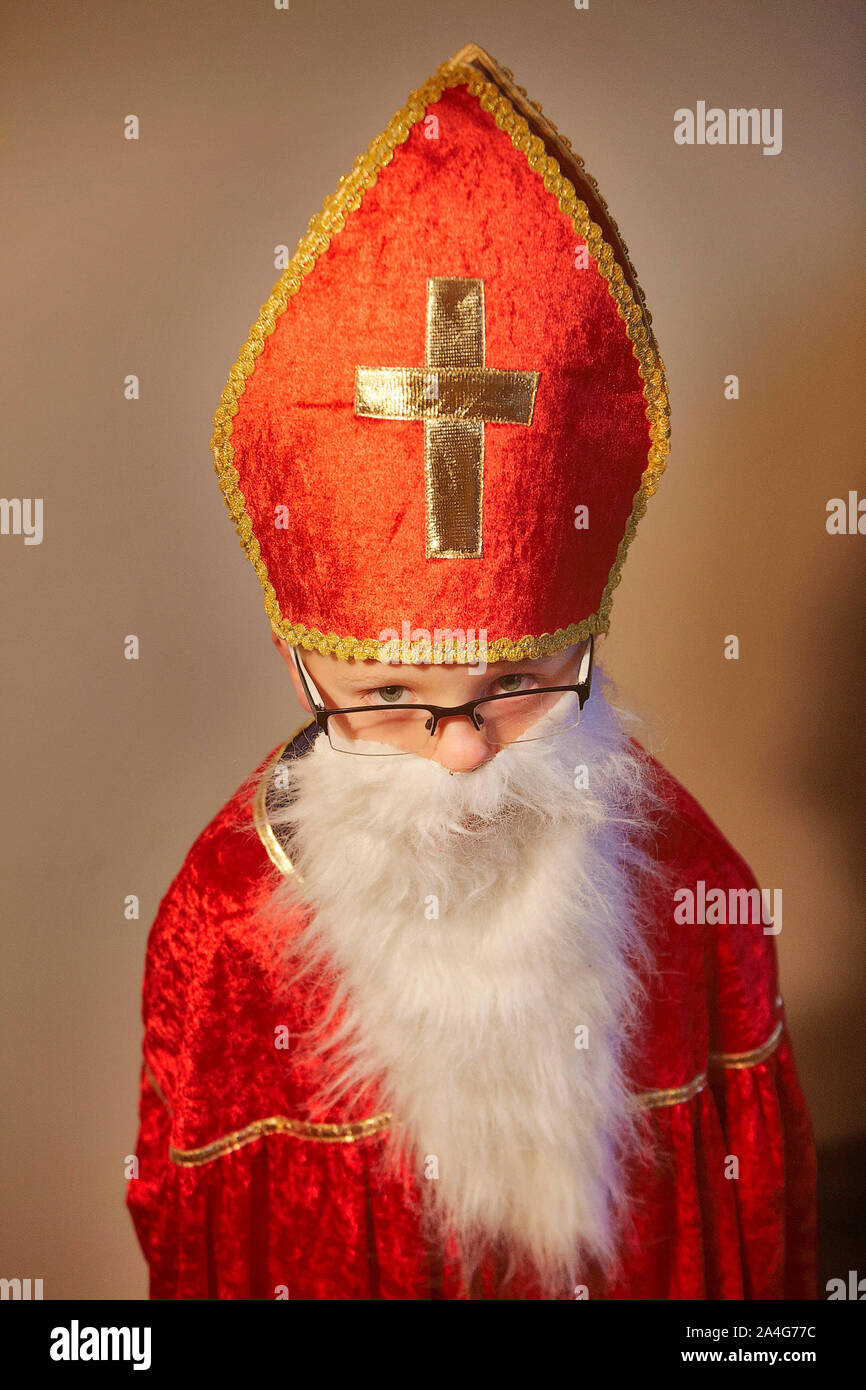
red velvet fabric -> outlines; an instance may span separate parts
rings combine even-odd
[[[452,1251],[427,1249],[419,1233],[415,1179],[408,1174],[386,1180],[376,1170],[382,1135],[351,1143],[327,1143],[288,1134],[270,1134],[192,1168],[171,1161],[168,1149],[193,1150],[272,1115],[331,1123],[363,1119],[380,1111],[374,1089],[329,1111],[314,1111],[308,1102],[318,1078],[303,1054],[274,1048],[275,1027],[288,1025],[292,1038],[318,1017],[329,995],[320,976],[285,998],[269,944],[251,925],[251,911],[266,883],[267,855],[252,825],[250,783],[245,784],[198,838],[162,902],[149,936],[143,999],[144,1057],[162,1097],[141,1067],[139,1176],[128,1183],[127,1203],[150,1270],[150,1297],[157,1299],[273,1299],[283,1284],[293,1299],[532,1299],[540,1296],[525,1269],[503,1287],[501,1266],[491,1257],[472,1290],[462,1285]],[[646,1112],[657,1160],[631,1174],[636,1212],[621,1281],[611,1285],[594,1269],[586,1270],[590,1297],[605,1299],[812,1299],[816,1298],[815,1155],[810,1124],[778,995],[775,938],[755,926],[685,927],[674,925],[669,895],[654,903],[653,958],[645,1036],[630,1069],[635,1092],[682,1086],[708,1071],[709,1081],[693,1098]],[[685,789],[657,765],[669,807],[656,848],[680,886],[755,887],[752,873]],[[751,1051],[765,1043],[781,1018],[782,1042],[766,1060],[742,1068],[708,1066],[708,1054]],[[739,1156],[739,1179],[725,1178],[725,1156]]]
[[[484,630],[489,642],[557,631],[596,614],[647,463],[651,440],[638,363],[608,285],[591,256],[586,269],[576,267],[577,240],[573,225],[527,160],[465,86],[457,86],[427,109],[438,118],[438,140],[418,121],[287,304],[256,362],[240,399],[231,440],[239,483],[284,619],[327,633],[375,640],[407,619],[413,627]],[[540,372],[533,423],[485,426],[482,557],[473,559],[425,559],[424,422],[356,417],[354,410],[355,367],[424,367],[427,278],[437,276],[481,278],[485,286],[486,367]],[[589,507],[589,529],[575,529],[576,506]],[[288,507],[289,529],[275,529],[275,508]]]

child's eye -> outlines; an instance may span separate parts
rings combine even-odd
[[[376,697],[381,697],[382,704],[397,704],[406,702],[407,688],[399,685],[391,685],[376,688],[367,692],[373,703],[378,703]]]
[[[514,673],[498,678],[497,682],[502,688],[501,693],[514,693],[531,687],[520,684],[523,682],[530,682],[534,680],[532,676],[525,673]]]

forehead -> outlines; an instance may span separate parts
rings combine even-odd
[[[481,663],[476,666],[456,663],[418,664],[387,663],[370,660],[342,660],[333,654],[304,653],[304,659],[312,672],[313,668],[334,678],[355,683],[416,685],[433,679],[465,682],[468,678],[489,681],[508,674],[556,669],[566,664],[578,648],[573,645],[543,658]]]

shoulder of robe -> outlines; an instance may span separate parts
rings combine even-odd
[[[157,955],[169,953],[177,967],[194,939],[199,941],[212,929],[219,929],[230,917],[240,915],[263,884],[269,860],[255,823],[254,804],[263,773],[298,739],[293,737],[275,745],[246,778],[196,838],[161,900],[148,939],[148,968],[155,966]]]
[[[699,874],[702,869],[712,870],[716,875],[724,874],[724,882],[718,886],[752,886],[755,882],[753,871],[691,792],[655,757],[632,739],[636,752],[649,766],[654,774],[656,789],[664,802],[665,809],[659,823],[656,846],[658,857],[677,870]]]
[[[776,1036],[781,1006],[775,926],[762,916],[764,899],[776,904],[771,891],[763,893],[754,872],[691,793],[651,755],[641,750],[658,772],[657,784],[667,808],[659,834],[657,853],[668,869],[665,912],[672,933],[700,933],[703,938],[712,1045],[724,1053],[745,1053]],[[670,891],[694,894],[695,925],[673,925]],[[716,890],[717,911],[710,911],[712,890]]]
[[[173,1095],[177,1059],[183,1047],[184,1021],[203,979],[208,979],[215,962],[237,961],[251,954],[252,908],[274,871],[255,825],[254,802],[262,774],[292,742],[278,743],[241,784],[196,838],[162,898],[148,934],[142,995],[142,1015],[145,1026],[145,1059],[166,1095]]]

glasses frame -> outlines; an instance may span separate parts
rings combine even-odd
[[[502,701],[524,698],[528,693],[541,694],[571,691],[578,694],[580,713],[590,695],[594,660],[594,638],[590,634],[588,648],[581,660],[578,676],[586,669],[586,675],[575,684],[541,687],[532,691],[505,692],[499,695],[481,697],[452,707],[410,702],[376,707],[366,706],[330,708],[325,705],[314,683],[304,667],[297,647],[292,647],[292,656],[317,726],[328,737],[328,722],[334,716],[359,712],[367,712],[372,708],[424,710],[432,717],[425,723],[431,738],[435,736],[440,719],[451,717],[468,717],[478,733],[482,727],[478,722],[477,706],[495,701]],[[339,752],[347,752],[347,749],[334,749]]]

